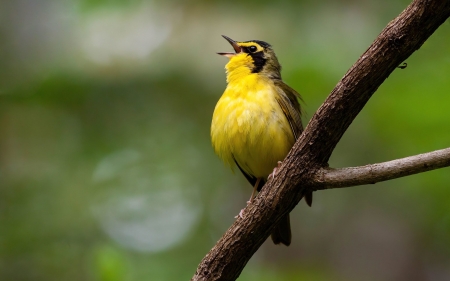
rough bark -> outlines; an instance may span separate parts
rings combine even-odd
[[[389,23],[368,49],[348,71],[314,115],[281,166],[275,178],[269,181],[252,203],[245,208],[242,217],[238,218],[200,263],[194,276],[191,280],[195,281],[202,280],[236,280],[251,257],[268,237],[275,223],[285,214],[291,211],[298,203],[306,190],[316,190],[323,187],[323,182],[317,181],[317,176],[327,165],[328,160],[341,137],[372,95],[388,76],[405,60],[426,41],[431,34],[450,16],[450,0],[415,0],[396,18]]]

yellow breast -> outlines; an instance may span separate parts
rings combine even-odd
[[[245,172],[258,178],[266,178],[277,165],[277,161],[282,161],[285,157],[294,143],[294,137],[287,119],[275,98],[277,94],[275,86],[269,78],[260,76],[255,73],[230,82],[215,108],[211,128],[211,137],[214,150],[224,162],[233,167],[235,160]]]

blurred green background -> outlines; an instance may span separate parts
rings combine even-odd
[[[239,40],[259,39],[272,43],[283,66],[283,79],[303,96],[307,122],[335,85],[389,21],[398,15],[410,2],[402,1],[225,1],[19,0],[0,2],[0,192],[0,280],[100,280],[104,281],[135,280],[190,280],[200,261],[231,224],[251,193],[251,188],[242,175],[232,173],[214,154],[210,144],[209,129],[213,109],[225,87],[224,58],[214,53],[232,50],[220,34]],[[448,168],[374,185],[317,192],[312,209],[302,203],[292,212],[293,244],[288,248],[265,243],[244,270],[239,280],[381,280],[385,281],[450,280],[450,174]],[[409,67],[394,72],[380,88],[351,126],[336,149],[330,161],[332,167],[358,166],[450,147],[450,51],[450,25],[447,21],[407,62]]]

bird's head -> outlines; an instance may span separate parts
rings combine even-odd
[[[271,78],[280,79],[281,77],[280,73],[281,67],[271,45],[263,41],[257,40],[253,40],[242,42],[237,42],[226,36],[222,35],[232,46],[235,52],[223,52],[218,54],[229,58],[230,60],[226,66],[228,76],[228,80],[230,80],[230,76],[234,73],[239,74],[239,76],[253,74],[251,73],[256,73],[267,76]]]

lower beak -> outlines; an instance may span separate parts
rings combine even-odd
[[[235,51],[235,53],[231,53],[227,52],[217,53],[218,54],[230,58],[234,56],[242,51],[241,47],[237,44],[237,42],[228,37],[224,35],[221,36],[223,37],[231,44]]]

